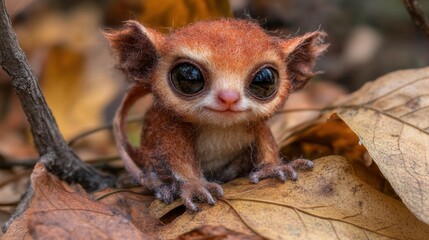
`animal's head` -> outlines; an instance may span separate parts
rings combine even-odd
[[[255,23],[243,20],[222,19],[222,20],[200,22],[175,30],[168,34],[162,34],[133,21],[127,22],[123,29],[106,34],[118,58],[118,67],[134,82],[150,82],[156,100],[188,121],[201,124],[211,124],[225,126],[246,122],[260,121],[268,118],[282,106],[290,93],[303,87],[313,75],[312,69],[316,59],[328,46],[323,43],[326,33],[318,31],[309,33],[295,38],[285,39],[270,36]]]

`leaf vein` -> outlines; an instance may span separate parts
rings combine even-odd
[[[374,230],[368,228],[346,220],[332,218],[330,217],[320,216],[318,215],[293,206],[288,204],[275,202],[267,200],[256,199],[250,198],[227,198],[227,200],[223,199],[219,199],[219,200],[224,202],[228,202],[227,205],[233,208],[231,203],[227,201],[243,201],[256,202],[275,205],[289,208],[294,209],[294,208],[298,211],[309,215],[317,218],[324,219],[330,221],[337,221],[349,224],[360,229],[365,229],[368,231],[373,232],[380,235],[391,238],[395,238],[392,236],[390,236],[386,234],[377,232],[378,231]],[[234,210],[238,216],[240,214],[234,208]],[[388,227],[383,227],[379,229],[384,229],[389,227],[391,226],[386,226]],[[240,215],[240,219],[243,219]]]
[[[384,94],[369,101],[365,104],[372,104],[377,101],[385,97],[402,89],[405,87],[409,86],[424,80],[429,79],[428,76],[423,76],[425,77],[418,78],[410,82],[406,82],[405,84],[401,85],[398,87]]]

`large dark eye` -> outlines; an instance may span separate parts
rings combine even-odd
[[[173,68],[171,72],[171,81],[175,89],[182,93],[190,95],[195,94],[201,91],[205,84],[204,77],[200,70],[195,66],[189,63],[180,63]]]
[[[278,81],[278,77],[277,72],[273,69],[268,67],[264,67],[258,72],[257,72],[249,86],[249,90],[251,94],[260,99],[266,99],[272,96],[275,92],[277,88]]]

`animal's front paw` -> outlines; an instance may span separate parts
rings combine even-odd
[[[298,159],[286,164],[270,165],[266,165],[256,170],[250,174],[250,181],[253,183],[257,183],[261,180],[267,178],[276,178],[282,181],[287,181],[285,180],[290,179],[294,181],[298,179],[297,169],[312,169],[314,165],[312,161],[305,159]]]
[[[155,189],[155,197],[160,200],[166,204],[171,204],[174,200],[179,194],[179,190],[178,183],[174,182],[176,183],[168,184],[163,184],[159,186]]]
[[[223,191],[222,187],[218,184],[214,183],[201,179],[202,180],[184,182],[180,187],[180,192],[181,190],[180,196],[186,208],[192,211],[199,211],[199,209],[193,200],[197,200],[201,202],[206,203],[213,205],[215,204],[215,198],[219,198],[223,196]]]

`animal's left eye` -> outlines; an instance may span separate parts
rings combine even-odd
[[[272,68],[268,67],[263,67],[260,71],[256,73],[249,86],[249,92],[256,98],[264,100],[270,98],[275,92],[277,88],[278,82],[278,75],[276,71]]]
[[[174,67],[170,74],[171,83],[172,81],[174,88],[183,94],[189,95],[193,95],[198,93],[202,91],[204,87],[205,83],[204,77],[200,70],[194,65],[190,63],[184,62],[186,63],[181,63]]]

